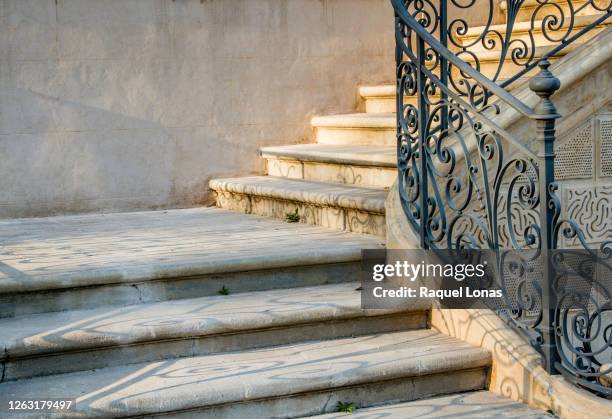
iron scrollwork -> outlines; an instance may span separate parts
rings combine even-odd
[[[547,370],[552,373],[562,373],[584,387],[604,396],[612,396],[612,388],[603,381],[612,375],[612,366],[604,361],[612,349],[612,307],[611,284],[590,280],[589,293],[598,288],[597,298],[571,287],[561,286],[568,277],[567,268],[558,252],[561,237],[580,243],[598,270],[611,272],[612,242],[605,242],[597,253],[589,248],[576,221],[563,218],[554,178],[554,125],[558,116],[549,96],[559,88],[559,82],[548,70],[548,59],[609,18],[612,13],[610,1],[594,0],[507,0],[505,24],[495,23],[497,0],[442,0],[435,4],[428,0],[391,0],[395,13],[397,104],[397,144],[399,197],[404,213],[426,249],[491,249],[498,252],[498,265],[504,288],[513,308],[500,314],[527,337],[533,346],[543,353]],[[535,150],[497,124],[495,118],[506,106],[537,122],[540,150]],[[533,110],[503,88],[526,74],[537,65],[540,73],[530,81],[530,87],[542,100]],[[462,16],[449,19],[448,7],[464,12],[475,6],[484,11],[485,22],[476,32]],[[480,60],[482,54],[497,64],[484,72]],[[593,11],[593,20],[586,24],[582,15],[587,10]],[[546,44],[544,50],[538,46],[537,37]]]

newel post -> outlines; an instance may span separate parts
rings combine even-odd
[[[545,359],[545,369],[550,373],[555,373],[555,364],[560,360],[555,341],[555,323],[556,294],[553,289],[554,272],[551,260],[551,252],[554,246],[553,236],[555,207],[551,198],[551,187],[554,182],[554,162],[555,122],[560,116],[550,98],[554,92],[560,88],[560,81],[549,71],[550,61],[542,60],[539,64],[540,70],[538,74],[529,81],[529,88],[541,98],[534,110],[537,127],[539,180],[539,218],[543,269],[542,276],[542,315],[540,329],[542,336],[541,348]]]

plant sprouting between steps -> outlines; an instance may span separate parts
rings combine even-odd
[[[292,212],[286,213],[285,220],[289,223],[295,223],[300,221],[300,216],[298,213],[298,209],[296,208],[294,212]]]
[[[221,286],[223,287],[217,292],[221,295],[229,295],[230,293],[229,288],[228,290],[225,286]]]
[[[338,401],[337,406],[337,410],[338,412],[349,413],[353,413],[355,409],[355,404],[352,402],[344,402]]]

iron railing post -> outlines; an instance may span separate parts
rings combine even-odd
[[[440,0],[440,42],[444,47],[448,47],[448,35],[447,0]],[[440,80],[444,86],[448,86],[448,62],[444,56],[440,55]],[[447,133],[448,127],[448,107],[444,106],[442,109],[440,124],[442,134],[443,133]],[[448,96],[444,91],[440,91],[440,99],[444,104]]]
[[[420,199],[421,210],[420,237],[420,244],[422,249],[429,249],[428,236],[428,218],[429,214],[428,207],[428,182],[427,159],[427,140],[428,104],[426,98],[426,77],[423,68],[425,65],[425,45],[422,37],[417,36],[418,81],[417,85],[418,89],[418,105],[419,113],[418,129],[419,137],[420,177]]]
[[[560,117],[550,97],[560,86],[560,82],[548,69],[551,63],[547,60],[542,60],[539,64],[540,72],[530,80],[529,86],[541,99],[534,109],[537,128],[537,138],[539,145],[538,156],[539,186],[539,194],[540,198],[539,207],[540,239],[542,267],[542,317],[540,327],[540,331],[542,335],[541,349],[545,359],[545,369],[550,373],[555,373],[555,365],[560,359],[555,340],[555,326],[556,294],[553,288],[554,278],[554,272],[551,260],[551,252],[554,248],[554,240],[553,236],[556,207],[552,196],[554,184],[554,163],[555,121]]]

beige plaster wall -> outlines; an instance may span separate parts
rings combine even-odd
[[[310,117],[314,114],[352,112],[358,104],[356,87],[360,84],[393,80],[394,70],[393,12],[388,0],[0,0],[0,217],[30,216],[69,212],[108,211],[190,206],[210,202],[207,184],[212,177],[263,172],[263,163],[256,153],[260,146],[311,141]]]

